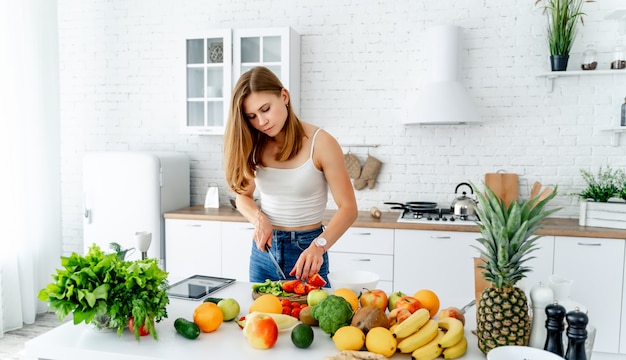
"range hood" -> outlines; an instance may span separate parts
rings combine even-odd
[[[427,124],[431,125],[448,124],[460,124],[481,123],[482,120],[469,94],[460,81],[461,41],[462,28],[454,25],[441,25],[428,29],[426,52],[430,58],[425,72],[431,76],[423,84],[415,101],[410,105],[407,115],[403,120],[404,124]]]

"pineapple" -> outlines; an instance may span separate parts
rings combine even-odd
[[[560,209],[543,210],[544,206],[556,195],[556,189],[547,197],[540,201],[538,197],[521,202],[513,201],[508,208],[502,200],[498,198],[490,188],[486,186],[485,195],[475,189],[479,202],[475,210],[480,219],[478,225],[482,237],[477,240],[483,247],[473,246],[480,252],[483,263],[477,267],[483,269],[483,276],[491,285],[481,293],[477,308],[477,333],[479,349],[484,353],[496,347],[506,345],[517,345],[524,346],[528,344],[531,326],[526,293],[515,285],[532,269],[523,263],[535,257],[528,257],[536,248],[536,241],[541,236],[532,236],[541,226],[539,222]]]

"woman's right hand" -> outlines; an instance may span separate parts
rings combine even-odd
[[[253,239],[258,249],[265,252],[265,247],[266,243],[270,248],[272,246],[272,242],[273,228],[266,215],[259,210],[256,218],[254,224],[255,229],[253,233]]]

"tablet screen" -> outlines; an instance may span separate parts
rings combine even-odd
[[[168,289],[168,295],[173,297],[186,299],[197,300],[216,292],[225,287],[234,283],[235,279],[199,275],[195,275],[171,285]]]

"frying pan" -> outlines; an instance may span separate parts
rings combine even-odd
[[[424,210],[429,210],[437,208],[437,203],[432,202],[411,201],[406,203],[390,202],[384,202],[384,204],[389,205],[395,205],[390,208],[392,209],[405,210],[418,212]]]

